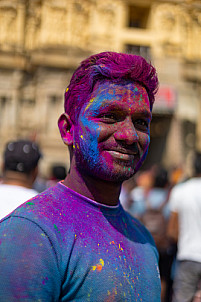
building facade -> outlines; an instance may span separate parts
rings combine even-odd
[[[5,143],[13,139],[25,137],[36,140],[40,145],[43,151],[43,159],[41,163],[41,173],[47,176],[52,164],[69,164],[68,151],[62,143],[57,126],[57,119],[63,111],[63,94],[73,72],[81,60],[94,53],[109,50],[139,54],[150,60],[157,68],[161,85],[158,93],[153,115],[150,152],[145,165],[161,162],[168,167],[181,164],[187,164],[195,147],[201,150],[201,126],[199,122],[201,115],[201,102],[200,98],[201,82],[201,8],[200,1],[187,0],[181,1],[125,0],[0,0],[0,154],[2,154]]]

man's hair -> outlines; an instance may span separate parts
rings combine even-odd
[[[151,110],[155,99],[155,95],[158,89],[158,79],[155,68],[142,57],[136,55],[112,52],[103,52],[91,56],[83,61],[74,73],[72,77],[69,85],[65,93],[65,112],[69,114],[73,122],[76,122],[81,109],[84,103],[88,101],[91,94],[96,83],[106,80],[110,80],[115,83],[120,83],[124,80],[131,80],[140,84],[145,87],[149,97],[150,106]]]
[[[195,175],[201,175],[201,153],[197,152],[196,151],[194,158],[194,171]]]

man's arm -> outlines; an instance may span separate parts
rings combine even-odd
[[[178,226],[178,213],[176,212],[171,212],[171,214],[169,220],[167,231],[167,234],[169,238],[175,242],[179,241],[178,240],[179,227]]]
[[[58,261],[56,253],[47,234],[35,223],[25,218],[17,217],[11,217],[1,222],[0,227],[0,302],[25,301],[39,301],[43,302],[52,301],[56,301],[59,299],[61,284],[61,278],[58,266]]]

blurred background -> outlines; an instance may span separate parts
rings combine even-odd
[[[2,163],[2,153],[5,145],[8,141],[20,138],[27,138],[38,142],[43,152],[43,158],[40,163],[40,172],[43,177],[48,177],[54,165],[64,165],[68,170],[69,166],[68,150],[61,141],[57,125],[58,116],[63,112],[63,94],[73,72],[81,60],[94,53],[111,50],[112,51],[140,54],[155,65],[160,79],[160,87],[155,103],[151,128],[151,142],[149,154],[143,168],[147,169],[156,163],[161,164],[168,169],[172,169],[179,173],[183,171],[189,172],[191,159],[195,149],[201,151],[201,7],[201,1],[191,0],[172,0],[168,1],[138,0],[0,0],[0,167]]]

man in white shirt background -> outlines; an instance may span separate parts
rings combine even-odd
[[[36,143],[28,140],[18,140],[7,143],[4,151],[3,168],[3,174],[2,181],[0,184],[0,219],[4,217],[11,212],[17,207],[21,204],[34,196],[38,194],[38,192],[32,188],[34,182],[38,173],[38,163],[41,156],[41,153]]]
[[[169,224],[168,236],[178,243],[177,261],[175,278],[174,283],[174,287],[173,302],[187,302],[194,301],[195,297],[199,295],[201,299],[200,291],[198,291],[199,284],[201,283],[201,153],[196,153],[194,161],[194,177],[174,187],[171,193],[169,202],[171,213]]]

